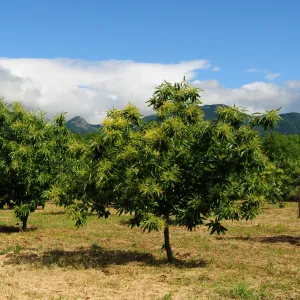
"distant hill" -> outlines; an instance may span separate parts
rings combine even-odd
[[[275,131],[285,134],[300,134],[300,113],[293,112],[291,113],[280,114],[282,120],[279,121],[278,126]],[[94,125],[87,123],[82,117],[78,116],[67,121],[67,126],[72,132],[82,134],[86,134],[97,131],[102,125]],[[217,116],[216,111],[217,107],[222,104],[215,104],[213,105],[204,105],[200,107],[204,111],[205,119],[208,120],[214,120]],[[146,122],[157,121],[158,117],[155,115],[148,115],[143,118]]]
[[[284,134],[300,134],[300,113],[293,112],[291,113],[280,114],[281,118],[282,116],[282,120],[280,120],[278,124],[278,128],[276,128],[276,132],[277,131]]]
[[[75,117],[67,121],[66,124],[67,128],[71,130],[72,132],[82,134],[86,134],[90,133],[95,132],[102,126],[100,125],[93,125],[86,122],[82,117],[78,116]]]
[[[220,106],[225,106],[221,104],[215,104],[213,105],[205,105],[201,106],[202,111],[203,109],[204,115],[204,119],[207,120],[212,120],[216,119],[217,115],[216,113],[216,109]],[[157,121],[158,119],[158,117],[157,116],[153,114],[154,115],[149,115],[144,117],[143,120],[147,121],[145,122]]]
[[[211,105],[205,105],[201,106],[202,111],[203,109],[204,115],[204,119],[207,120],[215,120],[217,118],[217,114],[216,111],[219,106],[225,106],[227,105],[219,104],[215,104]]]
[[[281,119],[278,123],[277,129],[276,127],[275,130],[276,131],[283,134],[299,134],[300,136],[300,113],[293,112],[291,113],[280,114]],[[205,119],[210,120],[216,119],[217,115],[216,110],[219,105],[205,105],[201,107],[205,114]],[[259,130],[261,134],[262,132],[263,134],[263,130]]]
[[[276,131],[283,134],[299,134],[300,136],[300,113],[293,112],[291,113],[280,114],[280,115],[282,119],[278,123],[278,127],[274,129]],[[222,104],[215,104],[211,105],[205,105],[201,106],[202,111],[203,109],[204,115],[204,119],[209,120],[215,120],[217,117],[216,111],[219,106],[225,106]],[[158,119],[156,115],[150,115],[143,118],[147,122],[159,120]],[[263,129],[259,130],[262,135],[263,133]]]

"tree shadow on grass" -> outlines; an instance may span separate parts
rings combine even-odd
[[[13,233],[22,232],[22,228],[19,226],[14,226],[0,225],[0,233],[4,233],[9,234]],[[28,227],[26,231],[26,232],[30,231],[34,231],[38,228],[32,225],[28,225]]]
[[[132,226],[131,225],[131,223],[129,219],[121,219],[120,221],[119,219],[119,224],[122,225]]]
[[[75,250],[55,250],[47,251],[41,254],[31,253],[26,253],[12,254],[7,257],[6,264],[32,264],[39,268],[47,267],[51,268],[56,266],[62,268],[71,267],[77,269],[90,269],[95,268],[100,269],[104,269],[112,265],[125,265],[131,262],[136,262],[152,266],[164,266],[168,264],[166,260],[156,259],[151,253],[141,253],[136,251],[114,250],[107,250],[95,244],[88,248],[82,248]],[[178,268],[198,268],[207,266],[207,262],[203,260],[174,260],[174,263],[170,264]]]
[[[64,211],[48,211],[48,212],[46,211],[41,214],[43,215],[50,215],[55,216],[64,215],[67,213]]]
[[[296,236],[284,235],[277,235],[279,236],[275,236],[255,237],[246,236],[228,237],[218,237],[215,239],[222,240],[230,240],[249,241],[265,243],[288,243],[292,245],[299,246],[300,246],[300,237]]]
[[[122,225],[126,225],[130,227],[131,225],[131,223],[130,218],[128,219],[123,219],[119,220],[119,224]],[[169,220],[169,225],[175,226],[177,225],[176,220],[172,219]]]

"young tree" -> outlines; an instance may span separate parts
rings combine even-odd
[[[286,135],[274,132],[265,137],[263,141],[263,148],[270,160],[277,169],[276,184],[280,186],[281,194],[281,201],[290,199],[294,199],[298,201],[298,217],[300,218],[300,149],[300,135]]]
[[[122,110],[113,109],[109,113],[97,138],[91,145],[86,155],[91,161],[90,181],[89,188],[85,184],[85,191],[90,190],[94,196],[78,204],[78,209],[74,216],[79,216],[83,208],[90,207],[99,212],[100,216],[108,214],[106,210],[107,205],[113,205],[121,213],[131,213],[131,226],[138,226],[148,231],[164,229],[164,246],[170,263],[173,257],[169,234],[169,226],[172,219],[179,225],[191,230],[200,225],[206,224],[213,232],[221,233],[227,230],[220,224],[223,219],[241,220],[253,218],[259,213],[265,191],[265,181],[260,178],[267,165],[267,159],[261,151],[259,137],[253,127],[262,126],[267,129],[275,125],[279,118],[275,109],[263,115],[248,115],[244,109],[237,107],[219,107],[217,122],[204,121],[198,89],[185,82],[173,84],[166,82],[159,86],[148,103],[156,112],[159,118],[159,122],[144,123],[137,108],[130,104]]]
[[[0,102],[0,174],[1,178],[0,187],[0,202],[1,206],[7,205],[14,210],[16,217],[20,219],[22,223],[22,229],[26,231],[28,215],[36,209],[38,205],[44,206],[46,199],[43,194],[55,181],[57,177],[66,165],[65,160],[65,153],[68,147],[69,133],[65,126],[65,120],[63,115],[59,115],[51,122],[46,121],[43,113],[39,111],[35,111],[31,112],[24,109],[20,103],[14,103],[11,105],[5,104],[2,98]]]

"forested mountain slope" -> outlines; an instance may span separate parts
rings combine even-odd
[[[300,134],[300,113],[292,112],[290,113],[280,114],[282,120],[279,121],[278,126],[275,131],[285,134]],[[95,125],[87,123],[82,117],[78,116],[67,121],[67,126],[72,132],[82,134],[86,134],[94,132],[102,126],[100,125]],[[204,105],[201,107],[205,115],[205,119],[212,120],[216,119],[217,113],[216,115],[216,110],[219,104],[215,104],[213,105]],[[149,115],[144,117],[144,120],[148,122],[158,120],[158,118],[154,115]]]

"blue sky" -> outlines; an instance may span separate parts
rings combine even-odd
[[[163,65],[204,59],[210,62],[212,68],[203,68],[192,79],[203,81],[215,80],[228,89],[238,89],[243,86],[255,82],[265,82],[282,86],[287,81],[300,81],[300,64],[299,60],[300,46],[299,32],[300,24],[300,2],[295,0],[282,0],[241,1],[237,0],[185,1],[137,1],[125,0],[113,1],[75,0],[53,1],[37,0],[0,0],[1,13],[0,24],[1,40],[0,57],[8,59],[25,58],[37,59],[41,58],[52,59],[59,58],[78,59],[87,62],[114,60]],[[14,75],[22,76],[6,64],[6,68]]]

